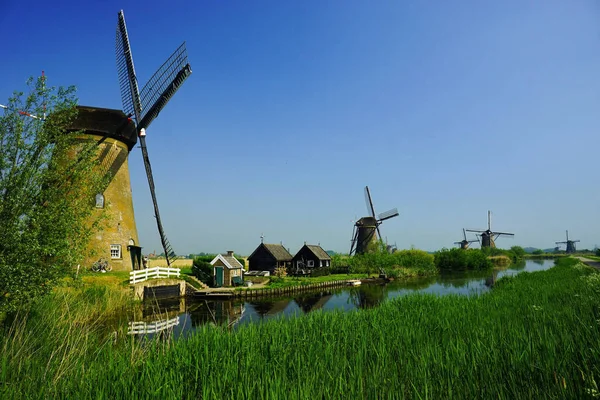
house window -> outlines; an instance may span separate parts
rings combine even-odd
[[[330,265],[330,264],[329,260],[326,260],[326,267],[329,267]]]
[[[98,193],[95,198],[95,207],[98,208],[104,208],[104,198],[103,194],[99,193]]]
[[[323,267],[323,262],[321,259],[319,262],[319,267]]]
[[[314,260],[308,260],[308,267],[314,267]]]
[[[119,244],[111,244],[110,247],[111,259],[120,259],[122,258],[121,251],[121,245]]]

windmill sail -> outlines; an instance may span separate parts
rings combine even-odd
[[[116,59],[124,111],[130,116],[134,116],[139,134],[140,145],[154,208],[155,216],[159,233],[167,264],[170,265],[175,254],[164,232],[161,220],[155,190],[153,176],[145,139],[145,130],[156,117],[185,80],[192,72],[187,60],[185,44],[181,45],[158,70],[143,89],[140,97],[123,11],[119,11],[116,38]]]
[[[368,186],[365,186],[365,199],[367,207],[369,214],[369,216],[375,219],[376,219],[376,215]],[[377,234],[377,238],[381,240],[381,234],[379,229],[379,225],[378,222],[376,226]]]
[[[116,34],[116,54],[118,75],[122,101],[124,112],[130,116],[134,116],[137,124],[141,116],[141,105],[139,97],[139,93],[137,79],[135,72],[123,11],[120,11],[118,15],[118,22]]]
[[[143,88],[140,95],[142,110],[142,119],[139,123],[139,129],[147,128],[150,124],[157,116],[183,83],[192,73],[190,65],[187,61],[187,54],[184,42],[167,60],[154,74]]]

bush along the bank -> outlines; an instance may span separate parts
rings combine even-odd
[[[515,263],[524,257],[526,251],[522,247],[518,246],[512,246],[509,250],[497,248],[488,247],[480,249],[488,256],[491,257],[495,257],[504,256],[509,258],[512,263]]]
[[[491,268],[493,266],[485,252],[479,249],[468,249],[466,250],[458,248],[448,249],[444,248],[434,254],[435,266],[441,270],[452,270],[456,271],[469,270],[483,270]]]
[[[215,256],[200,256],[193,259],[192,274],[198,279],[204,283],[209,286],[214,286],[213,271],[213,267],[210,263]]]
[[[433,255],[421,250],[414,249],[397,251],[390,253],[384,250],[378,249],[373,252],[350,257],[346,257],[337,255],[332,258],[332,269],[338,269],[347,266],[349,273],[356,274],[360,273],[371,274],[378,274],[383,270],[389,277],[433,275],[437,273]]]

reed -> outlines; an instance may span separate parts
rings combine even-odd
[[[600,381],[600,350],[598,312],[600,308],[600,274],[570,259],[560,259],[557,267],[544,272],[524,273],[498,281],[493,292],[477,296],[438,296],[422,294],[403,296],[374,309],[349,312],[310,313],[301,317],[269,320],[230,331],[222,327],[205,325],[189,338],[178,340],[163,338],[140,340],[110,335],[98,328],[99,323],[88,325],[68,323],[59,310],[46,318],[42,312],[50,310],[41,306],[6,328],[0,344],[2,348],[0,398],[195,398],[210,399],[403,398],[414,399],[437,398],[465,399],[478,398],[590,398],[599,392],[596,383]],[[52,303],[66,313],[61,298],[54,298]]]

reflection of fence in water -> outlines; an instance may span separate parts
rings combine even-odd
[[[128,322],[128,335],[142,334],[155,333],[165,330],[174,326],[179,325],[179,316],[173,318],[154,321],[149,323],[141,321],[133,322]]]

